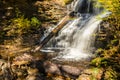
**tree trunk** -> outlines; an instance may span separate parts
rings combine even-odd
[[[73,17],[71,14],[72,13],[69,14],[63,18],[63,20],[59,23],[55,29],[53,29],[53,31],[41,42],[39,46],[35,48],[34,52],[36,52],[40,50],[45,44],[47,44],[48,41],[56,34],[61,30],[68,21],[69,19]]]

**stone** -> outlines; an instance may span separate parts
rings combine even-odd
[[[47,61],[43,63],[44,68],[47,73],[57,74],[60,75],[61,73],[59,69],[58,65],[55,64],[49,61]]]
[[[36,77],[34,75],[30,75],[26,77],[26,80],[36,80]]]
[[[67,65],[63,65],[61,68],[61,70],[69,74],[76,76],[80,75],[81,71],[79,68]]]
[[[81,74],[77,80],[92,80],[90,79],[94,80],[92,79],[97,80],[101,80],[103,73],[104,70],[101,68],[91,68],[89,69],[85,69]]]
[[[38,69],[35,69],[29,68],[27,71],[29,75],[37,74],[38,73]]]
[[[83,74],[81,75],[80,75],[78,79],[75,80],[91,80],[89,75]]]

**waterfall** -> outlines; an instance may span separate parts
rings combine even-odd
[[[65,49],[63,53],[66,55],[62,55],[56,58],[62,58],[71,60],[70,59],[80,60],[81,59],[85,59],[93,56],[92,51],[93,53],[94,47],[94,41],[95,37],[94,34],[97,30],[97,28],[99,24],[101,21],[102,20],[98,20],[94,17],[96,16],[92,16],[88,21],[88,18],[84,24],[81,19],[81,22],[85,25],[81,25],[77,26],[76,30],[73,31],[75,32],[74,34],[72,37],[68,37],[73,39],[72,40],[67,47],[68,48],[69,46],[69,49]],[[69,34],[69,30],[67,27],[66,30],[65,29],[67,35],[66,36],[67,39],[67,36],[71,36]],[[66,43],[67,42],[68,44],[67,40],[66,42],[62,42],[62,43]],[[74,26],[73,26],[71,27],[76,27]],[[79,24],[79,21],[78,22]]]
[[[93,4],[92,0],[77,0],[74,5],[74,7],[72,3],[73,8],[72,6],[72,11],[76,12],[81,15],[77,18],[73,20],[70,20],[58,34],[59,35],[57,35],[50,40],[41,51],[46,51],[50,50],[49,51],[53,50],[52,53],[55,50],[59,49],[60,51],[58,56],[53,59],[58,59],[75,60],[81,60],[90,58],[95,55],[93,53],[95,49],[94,44],[95,37],[94,34],[96,33],[98,26],[102,20],[103,19],[98,19],[98,17],[101,18],[105,17],[108,13],[105,13],[101,12],[101,9],[99,10],[94,7],[93,8]]]

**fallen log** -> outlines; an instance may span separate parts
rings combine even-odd
[[[57,25],[55,29],[53,29],[53,31],[49,33],[49,35],[41,42],[39,46],[35,48],[34,52],[36,52],[40,50],[45,44],[47,44],[48,41],[56,34],[61,30],[68,21],[69,20],[74,17],[74,12],[71,12],[71,13],[64,17],[62,21]]]

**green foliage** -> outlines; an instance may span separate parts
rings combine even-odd
[[[93,68],[91,69],[92,71],[91,79],[89,80],[98,80],[99,77],[102,70],[101,68]]]
[[[5,33],[6,31],[7,36],[12,36],[21,35],[29,33],[33,32],[32,31],[32,29],[36,29],[37,30],[38,29],[40,25],[40,21],[35,17],[32,17],[30,21],[29,19],[24,17],[25,16],[19,16],[21,17],[14,18],[10,20],[10,25],[8,25],[8,26],[4,28]]]
[[[116,77],[117,73],[110,67],[109,66],[106,70],[104,78],[104,80],[117,80],[117,75]]]
[[[118,77],[120,77],[119,73],[120,69],[120,61],[119,63],[120,55],[120,1],[118,0],[98,0],[103,6],[104,4],[104,8],[109,11],[113,13],[108,17],[104,19],[104,23],[105,22],[109,23],[109,27],[106,30],[106,36],[104,40],[102,40],[102,42],[106,42],[106,44],[102,45],[106,47],[102,48],[101,48],[96,51],[98,53],[96,53],[98,57],[93,60],[92,59],[92,64],[98,67],[104,67],[106,69],[105,73],[104,80],[119,80],[120,78]]]
[[[120,4],[119,0],[98,0],[100,3],[104,5],[105,9],[107,9],[107,10],[112,12],[115,13],[120,13],[119,10],[120,12]],[[107,4],[107,5],[106,6],[106,4]]]
[[[63,0],[65,4],[68,4],[72,2],[74,0]]]
[[[107,66],[108,64],[107,59],[100,57],[96,57],[98,58],[93,59],[91,63],[91,64],[96,66],[99,67]]]
[[[31,20],[31,26],[38,27],[39,27],[40,23],[41,24],[39,20],[35,17],[32,17]]]

